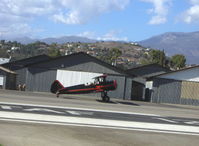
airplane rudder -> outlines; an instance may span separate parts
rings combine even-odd
[[[49,90],[53,93],[55,93],[60,89],[64,87],[58,80],[55,80],[51,85],[51,89]]]

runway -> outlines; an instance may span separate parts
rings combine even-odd
[[[170,133],[180,134],[195,135],[199,135],[199,120],[197,119],[184,118],[172,117],[168,117],[152,114],[150,114],[127,112],[104,110],[91,109],[54,106],[37,105],[29,104],[19,104],[0,102],[0,120],[15,121],[37,123],[64,125],[83,126],[90,127],[111,128],[116,129],[133,130],[144,131]]]

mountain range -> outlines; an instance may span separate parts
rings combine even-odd
[[[166,33],[156,36],[150,38],[139,42],[139,44],[145,47],[149,47],[150,48],[163,50],[165,51],[167,56],[171,56],[175,54],[182,54],[186,56],[187,62],[189,64],[199,64],[199,31],[197,32],[191,32],[187,33],[181,32],[170,32]]]
[[[154,36],[148,39],[137,42],[144,47],[163,50],[165,51],[167,56],[171,56],[175,54],[181,54],[185,55],[187,60],[187,64],[199,64],[199,31],[197,32],[186,32],[188,33],[182,32],[168,32],[160,35]],[[55,43],[62,44],[68,42],[76,42],[89,43],[93,43],[97,42],[97,40],[91,39],[85,37],[73,36],[62,36],[64,37],[37,39],[32,39],[28,37],[24,37],[12,39],[8,39],[11,41],[16,41],[25,44],[32,43],[36,41],[39,41],[44,42],[48,44]]]
[[[50,44],[55,43],[62,44],[68,42],[72,43],[73,42],[89,43],[93,43],[97,42],[96,40],[87,38],[86,37],[72,36],[65,36],[61,37],[52,37],[41,39],[34,39],[27,37],[20,37],[16,38],[6,39],[4,40],[14,41],[21,42],[19,43],[26,44],[33,43],[37,41],[46,42],[44,43]]]

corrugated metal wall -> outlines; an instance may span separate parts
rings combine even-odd
[[[153,80],[153,89],[152,98],[152,102],[159,103],[169,103],[180,104],[199,105],[199,82],[181,81],[169,79],[157,78]]]
[[[94,62],[85,62],[87,63],[83,63],[76,65],[72,66],[68,66],[67,68],[67,66],[61,69],[63,69],[75,71],[83,71],[88,72],[99,73],[103,73],[114,74],[119,75],[119,73],[108,68]]]
[[[113,91],[108,92],[108,96],[112,97],[117,98],[123,99],[125,91],[125,78],[126,77],[122,76],[109,75],[107,78],[107,80],[116,80],[117,82],[117,89]]]
[[[29,68],[27,73],[26,80],[26,90],[29,91],[46,92],[50,92],[50,87],[53,81],[56,80],[56,72],[58,71],[54,70],[50,70],[34,68]]]
[[[6,89],[15,90],[16,88],[16,74],[7,73],[6,78]]]
[[[19,84],[22,85],[26,83],[26,74],[27,68],[21,68],[23,69],[15,70],[15,71],[18,75],[17,74],[17,78],[16,81],[17,79],[16,84],[19,85]]]
[[[124,95],[125,99],[131,100],[132,84],[133,79],[132,78],[128,78],[127,76],[126,81],[126,86],[125,97]]]
[[[155,79],[154,78],[153,85],[152,102],[159,103],[180,103],[181,89],[181,83],[182,82],[168,79],[162,79],[159,78]]]

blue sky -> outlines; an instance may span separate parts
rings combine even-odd
[[[146,39],[155,35],[158,35],[167,32],[189,32],[198,31],[199,23],[199,0],[0,0],[0,38],[27,36],[34,38],[56,37],[73,35],[86,37],[94,39],[105,40],[113,40],[138,41]]]

